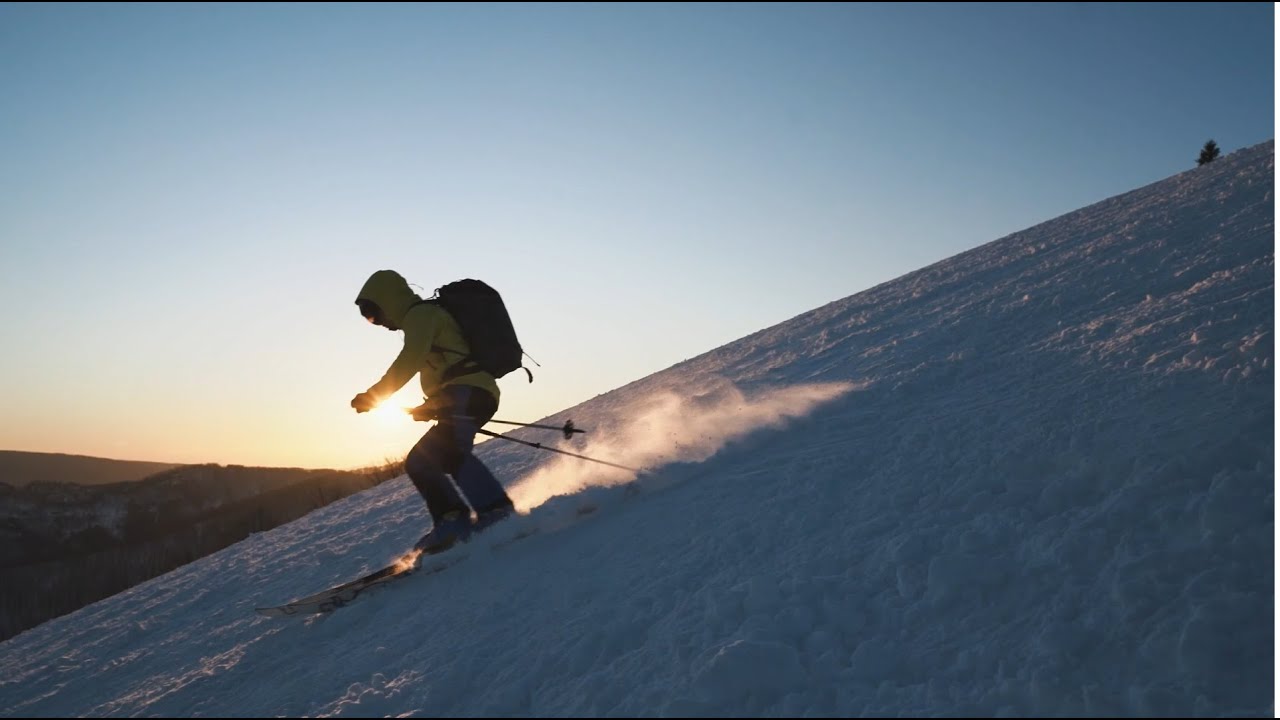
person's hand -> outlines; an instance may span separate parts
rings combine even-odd
[[[350,405],[359,413],[363,413],[372,410],[379,404],[374,396],[367,392],[362,392],[353,398]]]
[[[428,421],[437,419],[440,411],[440,401],[437,399],[427,399],[424,403],[407,411],[415,421]]]

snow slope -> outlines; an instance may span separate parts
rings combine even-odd
[[[551,417],[592,430],[566,449],[651,470],[638,477],[499,441],[483,444],[480,455],[505,479],[525,514],[459,550],[467,559],[439,574],[412,576],[327,616],[281,620],[258,617],[252,608],[306,594],[385,564],[422,534],[427,515],[407,480],[392,481],[0,644],[0,715],[347,716],[424,714],[441,716],[1270,715],[1273,711],[1274,263],[1273,143],[1267,143],[1007,237],[747,337]],[[492,544],[530,524],[544,531],[498,550]]]

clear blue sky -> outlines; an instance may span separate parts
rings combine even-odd
[[[362,322],[351,301],[371,271],[392,267],[428,291],[459,277],[482,277],[503,291],[527,351],[541,363],[535,384],[505,378],[502,417],[531,421],[793,316],[1081,206],[1194,167],[1200,146],[1211,137],[1227,152],[1274,137],[1274,12],[1271,4],[1029,5],[365,5],[3,5],[0,9],[0,301],[8,310],[0,321],[0,447],[161,461],[345,467],[402,455],[424,426],[354,414],[347,401],[377,380],[398,349],[398,337]]]

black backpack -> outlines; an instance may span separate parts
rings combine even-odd
[[[464,279],[441,286],[431,299],[421,302],[439,305],[454,318],[470,348],[471,354],[465,359],[452,365],[446,373],[445,381],[466,375],[480,368],[497,379],[523,367],[521,360],[524,353],[516,335],[508,313],[499,293],[483,281],[472,279]],[[532,372],[524,368],[532,383]]]

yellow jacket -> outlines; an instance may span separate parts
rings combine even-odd
[[[464,361],[471,351],[457,323],[450,314],[435,304],[420,304],[421,298],[412,291],[403,277],[390,269],[374,272],[363,287],[356,299],[374,302],[382,312],[384,322],[392,329],[404,331],[404,347],[381,379],[367,391],[380,403],[404,386],[415,374],[419,374],[423,394],[429,398],[446,385],[469,385],[488,391],[497,399],[500,394],[496,380],[487,372],[479,371],[445,381],[445,373],[452,365]]]

